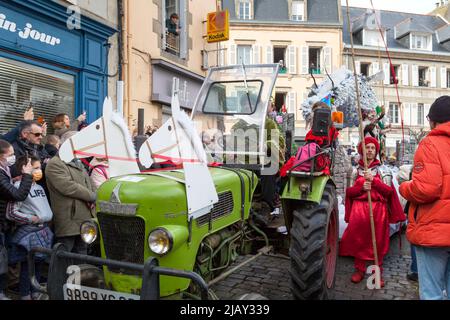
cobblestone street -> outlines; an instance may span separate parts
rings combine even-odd
[[[338,300],[418,300],[418,288],[417,283],[407,280],[406,276],[410,263],[409,244],[403,234],[401,251],[399,245],[398,236],[394,236],[391,240],[390,251],[384,260],[384,273],[385,287],[380,290],[370,290],[366,288],[366,281],[356,284],[351,283],[350,278],[353,268],[353,259],[346,257],[338,257],[338,263],[335,287],[332,291],[330,298]],[[212,287],[212,289],[220,299],[236,299],[247,293],[258,293],[271,300],[280,300],[293,299],[289,287],[289,270],[290,262],[287,257],[263,256],[259,257]],[[241,262],[245,258],[240,258],[235,265]]]

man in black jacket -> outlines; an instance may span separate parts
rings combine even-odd
[[[6,287],[7,280],[6,275],[8,267],[6,250],[5,245],[5,234],[8,230],[8,227],[5,215],[7,202],[12,201],[24,201],[27,197],[32,184],[32,176],[31,174],[33,169],[30,160],[27,165],[22,167],[22,178],[20,186],[18,189],[13,186],[9,166],[13,166],[15,162],[15,157],[13,147],[6,141],[0,139],[0,300],[6,299],[3,292]]]
[[[18,158],[26,155],[33,156],[41,160],[41,164],[42,170],[44,173],[46,164],[51,157],[48,153],[45,148],[42,144],[43,134],[43,129],[39,123],[35,121],[27,120],[29,121],[23,121],[19,126],[19,137],[12,144],[16,158]],[[11,173],[13,177],[20,175],[20,171],[18,173],[14,166],[9,169],[11,169]],[[45,187],[45,180],[39,183],[39,184]]]

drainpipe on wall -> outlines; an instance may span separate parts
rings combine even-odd
[[[120,14],[121,36],[121,47],[122,65],[120,75],[120,80],[124,82],[123,88],[124,86],[123,105],[124,109],[123,111],[124,117],[129,128],[131,124],[130,117],[130,84],[129,86],[130,78],[130,40],[131,36],[129,33],[129,22],[130,18],[129,1],[127,0],[119,0],[119,8],[122,9]]]

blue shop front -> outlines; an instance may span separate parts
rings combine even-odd
[[[75,12],[50,0],[0,0],[0,133],[4,133],[15,126],[23,117],[24,111],[30,106],[34,107],[36,120],[48,122],[51,133],[50,123],[57,113],[66,113],[72,118],[86,110],[89,123],[101,116],[103,100],[107,96],[108,62],[108,39],[117,31],[85,16],[77,17]]]

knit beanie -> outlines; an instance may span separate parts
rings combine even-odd
[[[448,122],[450,121],[450,96],[446,95],[447,96],[442,96],[436,99],[434,103],[431,105],[428,116],[429,120],[439,123],[443,123]]]

